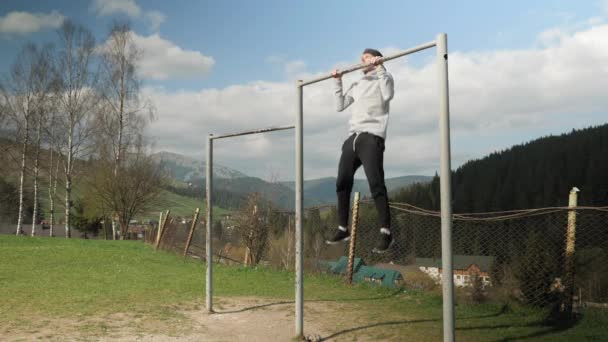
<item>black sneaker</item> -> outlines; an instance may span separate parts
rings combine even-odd
[[[379,238],[377,246],[371,252],[376,253],[381,254],[387,252],[393,244],[394,240],[391,234],[380,233],[380,238]]]
[[[347,241],[350,239],[350,235],[348,231],[344,231],[340,229],[337,229],[337,231],[335,235],[330,239],[326,240],[326,244],[333,245],[338,244],[338,243]]]

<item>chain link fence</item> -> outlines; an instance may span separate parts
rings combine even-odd
[[[510,303],[547,308],[562,306],[572,302],[575,310],[588,306],[605,306],[608,301],[608,207],[560,207],[488,213],[454,214],[453,225],[454,282],[458,301]],[[386,254],[374,254],[372,250],[379,236],[378,216],[372,202],[361,201],[356,236],[355,254],[359,264],[378,270],[393,270],[401,276],[394,280],[412,289],[440,292],[441,274],[441,232],[439,212],[422,209],[403,203],[391,203],[391,231],[396,242]],[[292,212],[275,210],[256,199],[249,200],[240,211],[218,217],[213,225],[214,247],[214,262],[232,265],[260,265],[293,271],[295,257],[294,236],[294,216]],[[330,272],[342,257],[348,256],[348,244],[330,246],[325,244],[325,239],[334,233],[337,226],[337,214],[335,205],[307,208],[303,222],[305,265],[306,272]],[[165,226],[158,248],[180,254],[184,253],[193,219],[170,219]],[[187,254],[204,261],[205,252],[205,224],[199,217]],[[386,274],[381,272],[371,273],[354,279],[381,283]],[[150,229],[146,234],[146,242],[155,244],[158,237],[158,229]],[[568,241],[573,245],[572,253],[565,252]],[[569,215],[575,214],[575,221],[569,226]]]
[[[608,302],[608,207],[579,207],[575,210],[567,208],[549,208],[490,213],[454,214],[452,236],[454,268],[454,283],[460,295],[478,301],[515,302],[533,306],[544,307],[563,303],[564,295],[573,297],[575,305],[582,306]],[[397,203],[392,204],[392,232],[395,242],[391,250],[381,255],[371,253],[373,246],[379,234],[375,211],[369,203],[363,203],[357,231],[356,256],[361,257],[367,264],[385,266],[403,272],[405,284],[431,290],[441,282],[441,230],[439,213]],[[566,251],[569,234],[568,215],[575,214],[575,221],[571,227],[570,241],[575,247],[570,255]]]

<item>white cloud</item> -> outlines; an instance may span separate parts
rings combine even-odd
[[[93,0],[90,7],[91,11],[92,11],[99,16],[107,16],[117,14],[124,14],[132,18],[143,18],[148,24],[151,30],[155,32],[159,30],[161,24],[165,21],[166,17],[162,12],[154,10],[149,11],[145,11],[137,4],[135,0]]]
[[[304,61],[300,60],[293,60],[295,61],[290,61],[284,64],[284,70],[287,75],[297,75],[304,72],[306,68],[306,64]]]
[[[181,78],[198,77],[206,75],[210,70],[215,62],[212,57],[204,55],[197,51],[183,49],[172,42],[161,37],[157,34],[153,34],[149,36],[143,36],[133,33],[134,42],[143,51],[143,58],[141,62],[140,69],[141,75],[145,78],[163,80],[173,78]]]
[[[102,16],[106,16],[121,13],[125,14],[131,17],[139,17],[143,11],[141,9],[134,0],[94,0],[91,4],[91,8],[97,15]]]
[[[449,63],[451,118],[453,141],[453,165],[457,166],[468,159],[481,156],[492,151],[523,140],[522,132],[530,132],[539,127],[553,127],[566,131],[579,126],[587,114],[605,112],[608,107],[608,63],[608,45],[604,42],[608,33],[608,25],[596,25],[573,32],[569,30],[546,31],[537,37],[538,41],[546,40],[547,44],[527,49],[474,52],[452,51]],[[202,156],[206,134],[293,123],[294,117],[295,90],[293,82],[269,82],[259,81],[224,88],[174,92],[161,89],[145,89],[146,96],[155,101],[159,119],[150,128],[150,134],[158,139],[157,148]],[[392,103],[385,160],[387,176],[420,173],[431,174],[438,168],[437,95],[436,71],[433,53],[426,64],[415,66],[404,60],[390,61],[386,66],[395,78],[396,96]],[[335,113],[331,80],[305,88],[305,177],[335,175],[342,141],[345,137],[349,113]],[[280,173],[282,178],[290,178],[293,170],[293,135],[276,133],[242,140],[222,141],[216,156],[221,163],[255,175],[264,176],[265,164],[280,162],[283,168]],[[304,63],[294,63],[294,69],[303,74]],[[358,74],[345,77],[345,83],[350,83]],[[305,74],[305,79],[315,75]]]
[[[288,80],[293,80],[299,78],[305,74],[307,64],[302,60],[290,60],[284,56],[272,55],[266,58],[266,62],[279,68],[280,72],[284,74]]]
[[[22,35],[36,32],[48,29],[54,29],[60,27],[64,21],[65,17],[55,10],[49,13],[35,13],[14,11],[0,18],[0,34],[11,35]]]
[[[148,21],[150,25],[151,30],[155,32],[159,30],[160,26],[166,19],[166,17],[162,12],[158,11],[149,11],[147,12],[146,12],[145,16]]]

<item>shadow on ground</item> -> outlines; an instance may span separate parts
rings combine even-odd
[[[351,298],[353,299],[326,299],[310,300],[306,300],[305,303],[335,302],[350,302],[363,301],[378,300],[387,299],[395,296],[402,292],[400,288],[399,290],[394,291],[387,295],[379,297]],[[279,301],[270,303],[252,306],[239,309],[224,311],[214,311],[214,314],[227,314],[238,313],[253,310],[274,306],[292,304],[296,303],[293,301]]]
[[[470,331],[481,330],[504,329],[517,327],[524,328],[533,328],[542,329],[526,334],[520,334],[507,337],[497,337],[492,341],[501,342],[507,342],[519,340],[533,339],[561,332],[571,328],[576,325],[578,321],[562,325],[551,325],[539,320],[539,321],[523,324],[481,324],[456,328],[457,331]],[[426,318],[428,319],[402,320],[394,320],[382,321],[359,326],[352,327],[335,332],[327,336],[321,337],[321,341],[328,341],[347,334],[355,332],[359,332],[379,327],[386,327],[431,322],[440,322],[441,318]],[[332,302],[348,302],[367,301],[391,298],[399,294],[402,290],[398,290],[381,297],[373,297],[346,299],[323,299],[304,301],[307,303]],[[275,306],[294,304],[294,301],[278,301],[275,302],[251,306],[239,309],[222,311],[215,311],[214,314],[229,314],[238,313]],[[492,318],[501,316],[508,312],[509,308],[505,305],[496,312],[484,315],[458,318],[461,321],[476,320]]]

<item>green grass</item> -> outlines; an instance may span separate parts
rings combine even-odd
[[[194,213],[195,208],[200,207],[201,213],[205,211],[206,205],[204,200],[180,195],[163,189],[160,199],[160,203],[156,206],[151,211],[155,213],[154,215],[143,215],[147,218],[152,218],[158,221],[158,212],[160,211],[171,210],[173,216],[188,217],[192,217]],[[215,206],[213,213],[217,219],[221,215],[230,213],[230,210],[229,210]]]
[[[160,211],[171,210],[172,216],[187,217],[193,217],[195,208],[199,207],[203,214],[206,207],[204,200],[180,195],[170,191],[162,190],[158,203],[152,207],[149,211],[135,218],[139,220],[158,220]],[[44,191],[41,193],[40,202],[46,218],[48,219],[50,216],[49,208],[50,204],[46,190],[46,186],[41,187]],[[55,220],[62,220],[64,216],[63,204],[58,199],[55,203]],[[213,214],[217,218],[222,215],[231,213],[231,210],[225,209],[220,207],[214,206],[214,210]],[[75,186],[73,192],[74,199],[82,197],[82,190],[80,186]]]
[[[186,260],[164,252],[157,252],[141,242],[38,238],[6,236],[0,236],[0,325],[14,325],[33,315],[41,319],[62,317],[71,318],[126,312],[169,319],[176,314],[168,308],[180,304],[202,303],[204,290],[204,264],[191,260]],[[351,340],[354,335],[382,339],[395,339],[406,336],[414,340],[437,340],[441,338],[441,296],[422,292],[388,289],[366,284],[347,287],[340,278],[324,275],[308,275],[305,279],[305,300],[341,306],[344,310],[335,313],[335,337]],[[570,329],[561,330],[543,324],[544,312],[521,308],[505,308],[496,304],[473,305],[457,305],[457,336],[460,341],[506,341],[526,339],[553,341],[598,340],[608,339],[605,327],[608,323],[608,310],[587,310],[580,322]],[[293,298],[294,275],[290,272],[273,270],[268,268],[244,268],[218,265],[215,269],[215,295],[220,296],[256,296],[284,300]]]

